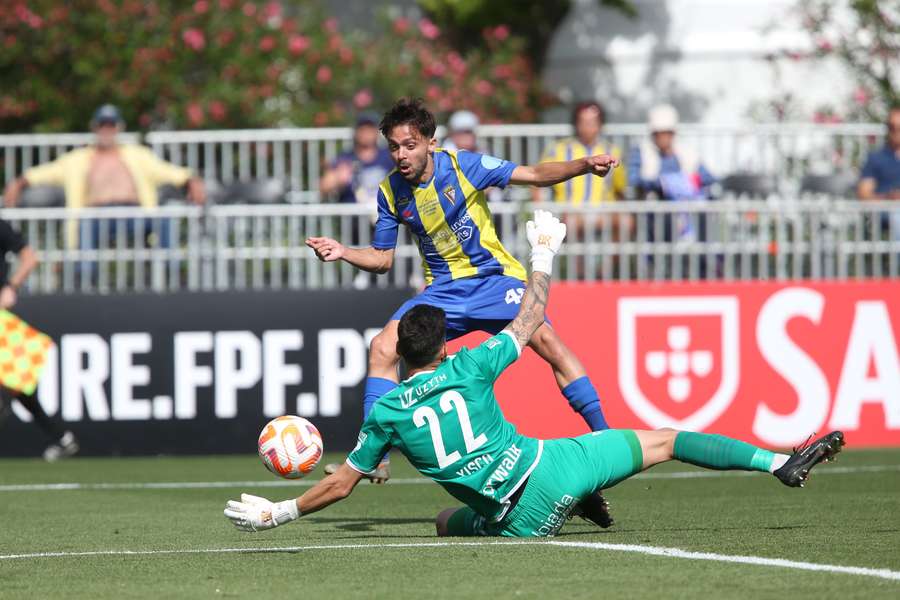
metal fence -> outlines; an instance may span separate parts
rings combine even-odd
[[[418,248],[403,227],[390,274],[379,276],[364,274],[345,263],[321,264],[304,244],[306,236],[323,235],[364,247],[371,241],[372,215],[360,205],[318,205],[164,207],[151,212],[128,208],[85,209],[74,213],[64,209],[6,209],[3,215],[23,232],[42,260],[27,285],[31,294],[151,291],[417,286],[423,283]],[[786,200],[773,198],[766,201],[623,202],[561,211],[557,205],[540,205],[560,213],[571,225],[556,275],[564,281],[819,279],[899,277],[900,269],[900,212],[894,203],[820,200]],[[506,202],[492,205],[495,226],[506,247],[520,259],[527,259],[528,249],[523,226],[533,204]]]
[[[316,200],[321,167],[350,145],[352,131],[348,128],[286,128],[280,129],[152,132],[142,138],[159,156],[180,165],[189,166],[208,180],[223,182],[274,179],[282,181],[290,191],[289,202],[308,202]],[[859,166],[869,150],[883,140],[884,128],[878,124],[782,124],[712,125],[684,124],[679,127],[678,141],[681,146],[693,149],[713,173],[721,175],[737,172],[768,173],[785,193],[793,193],[802,174],[820,171],[849,171]],[[564,124],[522,124],[518,125],[483,125],[477,131],[483,151],[521,164],[535,163],[552,140],[572,134],[571,126]],[[0,166],[5,184],[29,167],[51,160],[68,149],[91,142],[91,134],[63,134],[59,135],[0,135]],[[625,153],[647,139],[648,132],[644,124],[608,124],[603,135]],[[139,138],[132,134],[127,140],[135,141]],[[438,137],[443,137],[443,128],[439,128]]]

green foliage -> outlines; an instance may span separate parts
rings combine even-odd
[[[572,4],[572,0],[543,0],[539,2],[506,2],[494,0],[417,0],[420,6],[432,20],[441,24],[448,29],[448,35],[456,47],[463,48],[479,43],[480,33],[491,28],[505,25],[525,40],[527,54],[534,64],[541,66],[551,37],[559,24],[569,11]],[[600,4],[633,17],[637,16],[637,10],[632,0],[596,0]]]
[[[120,106],[131,129],[168,128],[222,128],[345,125],[361,110],[382,110],[401,95],[423,95],[440,114],[463,106],[476,111],[487,121],[531,121],[546,103],[523,49],[526,42],[502,26],[479,34],[479,44],[460,52],[432,21],[384,20],[384,35],[343,34],[336,19],[325,17],[317,2],[294,3],[224,0],[72,0],[64,3],[53,0],[4,1],[0,17],[0,131],[85,131],[94,107],[109,101]]]

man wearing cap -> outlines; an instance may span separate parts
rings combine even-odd
[[[79,209],[87,207],[136,206],[152,209],[158,205],[157,187],[164,185],[186,186],[188,199],[197,204],[205,202],[205,192],[202,180],[192,176],[190,170],[163,161],[148,148],[138,144],[119,144],[116,137],[124,128],[124,121],[117,107],[107,103],[96,110],[91,121],[91,127],[96,137],[93,145],[72,150],[53,161],[30,169],[9,184],[4,193],[5,206],[15,206],[23,189],[30,185],[47,185],[64,187],[67,208]],[[87,219],[82,222],[80,235],[76,236],[73,228],[68,238],[73,242],[78,239],[82,250],[97,248],[102,222],[113,223],[105,220]],[[135,225],[133,220],[126,220],[124,225],[133,236]],[[144,225],[148,234],[152,224],[148,219]],[[159,245],[167,245],[163,239]],[[115,232],[109,232],[112,239]]]
[[[706,197],[706,188],[715,182],[715,178],[701,163],[697,154],[675,143],[675,137],[678,126],[678,113],[672,105],[663,104],[652,108],[648,114],[648,127],[652,138],[631,151],[628,163],[629,167],[628,174],[629,184],[633,186],[642,197],[670,200],[693,199]]]
[[[466,110],[460,110],[453,113],[447,123],[448,135],[441,144],[441,148],[448,151],[464,151],[484,153],[484,149],[479,147],[476,130],[480,124],[478,116],[473,112]],[[484,190],[489,202],[503,202],[503,191],[496,187],[491,187]]]
[[[453,113],[450,118],[447,125],[448,133],[448,137],[444,139],[441,147],[446,150],[453,151],[464,150],[474,152],[482,151],[478,148],[476,130],[480,124],[479,119],[473,112],[466,110],[461,110]]]
[[[377,127],[380,116],[364,113],[358,117],[353,134],[353,149],[338,155],[336,159],[330,164],[321,177],[319,185],[320,192],[324,194],[335,194],[340,203],[358,203],[371,207],[373,219],[376,215],[376,206],[379,183],[395,168],[387,149],[378,145],[379,133]]]

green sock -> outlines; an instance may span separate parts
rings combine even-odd
[[[681,432],[676,435],[674,450],[674,457],[680,461],[711,469],[724,470],[744,470],[770,472],[774,460],[776,455],[772,452],[738,440],[719,435],[690,432]]]

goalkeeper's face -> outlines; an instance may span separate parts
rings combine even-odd
[[[406,124],[402,124],[393,128],[387,136],[388,148],[395,164],[402,177],[408,181],[415,184],[421,183],[431,161],[433,152],[436,146],[436,139],[428,138],[422,134],[413,126]]]

